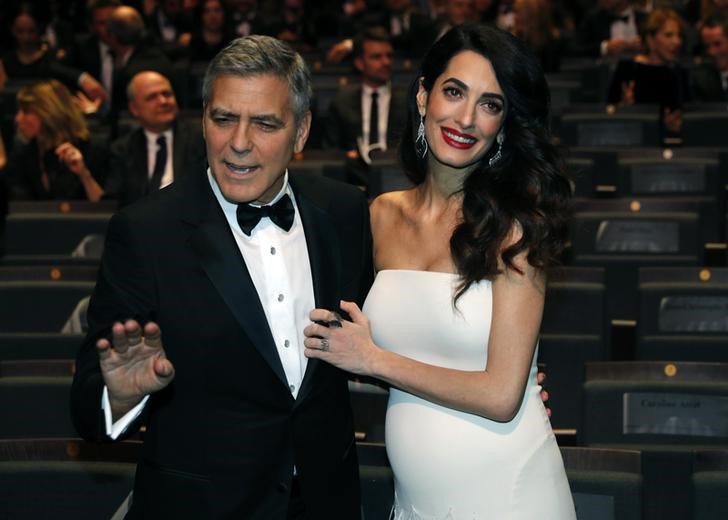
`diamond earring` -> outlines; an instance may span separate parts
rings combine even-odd
[[[423,116],[420,116],[420,120],[415,141],[415,146],[416,152],[420,157],[424,159],[428,151],[428,144],[425,137],[425,131],[424,127]]]
[[[489,166],[491,167],[500,160],[502,156],[501,152],[503,143],[505,139],[504,134],[500,131],[496,138],[496,142],[498,146],[496,152],[489,160]]]

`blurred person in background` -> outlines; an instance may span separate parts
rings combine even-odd
[[[392,73],[393,49],[389,35],[383,27],[373,27],[364,31],[354,39],[354,65],[361,75],[361,80],[341,87],[332,101],[325,122],[323,144],[325,148],[338,149],[356,154],[360,152],[358,144],[361,139],[364,147],[375,146],[379,149],[393,148],[399,138],[406,114],[406,88],[393,88],[391,83]],[[377,116],[372,117],[372,109],[376,105]],[[373,120],[376,127],[373,132],[372,126]],[[376,91],[376,102],[373,96]]]
[[[154,71],[141,71],[132,78],[127,89],[128,110],[140,126],[112,142],[109,163],[109,172],[104,185],[106,197],[118,200],[121,208],[149,193],[167,186],[180,177],[202,171],[205,166],[205,149],[199,121],[180,119],[176,97],[170,82],[166,77]]]
[[[104,194],[101,185],[107,167],[108,151],[105,146],[92,140],[82,112],[75,102],[69,90],[59,81],[51,79],[41,81],[21,88],[17,95],[18,110],[15,118],[18,136],[10,153],[7,168],[7,181],[11,199],[31,200],[84,199],[97,202]]]
[[[223,0],[200,0],[195,9],[194,19],[196,24],[192,30],[192,34],[187,51],[187,55],[192,62],[199,61],[209,61],[233,39],[233,32],[229,12]]]
[[[642,51],[642,43],[639,32],[646,16],[642,10],[637,8],[636,0],[599,0],[596,6],[586,14],[578,25],[573,42],[569,50],[571,54],[588,57],[617,59],[627,56],[631,56]]]
[[[682,49],[684,22],[674,10],[653,10],[646,20],[643,35],[646,52],[638,54],[633,58],[620,60],[612,76],[607,95],[608,103],[637,104],[655,104],[660,106],[663,125],[668,134],[678,134],[682,125],[681,106],[690,99],[690,88],[687,70],[679,64],[678,60]]]
[[[539,59],[545,73],[558,71],[560,67],[560,60],[562,49],[560,32],[553,22],[551,6],[549,0],[514,0],[514,25],[511,32],[526,42]]]
[[[707,102],[717,102],[728,101],[728,14],[721,16],[709,17],[703,20],[700,30],[700,39],[705,56],[701,57],[698,63],[690,72],[692,93],[696,101]]]

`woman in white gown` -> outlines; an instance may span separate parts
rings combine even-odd
[[[408,124],[400,147],[401,162],[416,186],[409,190],[384,194],[371,203],[371,217],[377,275],[362,312],[353,302],[340,304],[352,321],[343,321],[332,310],[314,309],[310,319],[332,325],[312,324],[306,328],[306,356],[323,360],[354,373],[376,377],[391,385],[386,424],[386,447],[395,477],[394,519],[461,520],[568,520],[576,517],[560,453],[539,393],[536,372],[537,341],[545,295],[545,269],[558,257],[565,241],[570,189],[558,154],[549,141],[549,90],[535,57],[520,41],[495,28],[470,24],[453,28],[432,47],[411,90]]]

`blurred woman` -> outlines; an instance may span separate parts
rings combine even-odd
[[[514,0],[514,24],[512,32],[527,43],[541,63],[544,72],[557,72],[559,68],[561,50],[560,41],[560,35],[552,20],[552,7],[548,0]]]
[[[0,57],[0,88],[5,78],[9,80],[18,79],[33,79],[47,76],[48,63],[52,59],[47,46],[41,38],[44,28],[32,8],[29,4],[22,4],[16,13],[12,21],[11,29],[14,45],[12,49],[2,53]]]
[[[11,199],[41,200],[56,199],[85,199],[98,202],[103,195],[99,175],[106,170],[107,152],[106,147],[92,143],[84,117],[67,88],[56,80],[44,80],[21,88],[17,95],[18,110],[15,119],[19,138],[15,142],[7,166],[7,180]]]
[[[662,114],[662,121],[668,134],[678,134],[681,126],[681,107],[690,97],[689,83],[687,70],[678,63],[683,41],[684,22],[674,10],[654,10],[649,14],[645,24],[642,37],[647,52],[635,55],[634,58],[620,61],[612,77],[607,96],[608,103],[639,104],[655,104],[660,106]]]
[[[227,10],[222,0],[202,0],[196,5],[194,20],[197,25],[193,29],[188,49],[188,56],[191,61],[202,61],[206,62],[210,60],[231,41],[233,34],[229,21]]]

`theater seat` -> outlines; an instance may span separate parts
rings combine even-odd
[[[641,455],[639,451],[633,450],[589,448],[581,447],[562,447],[561,452],[572,492],[578,520],[642,520],[642,492]]]
[[[20,519],[88,520],[109,519],[133,486],[135,464],[141,443],[128,441],[122,443],[103,445],[87,443],[75,438],[58,438],[54,439],[0,439],[0,515],[4,519]]]

